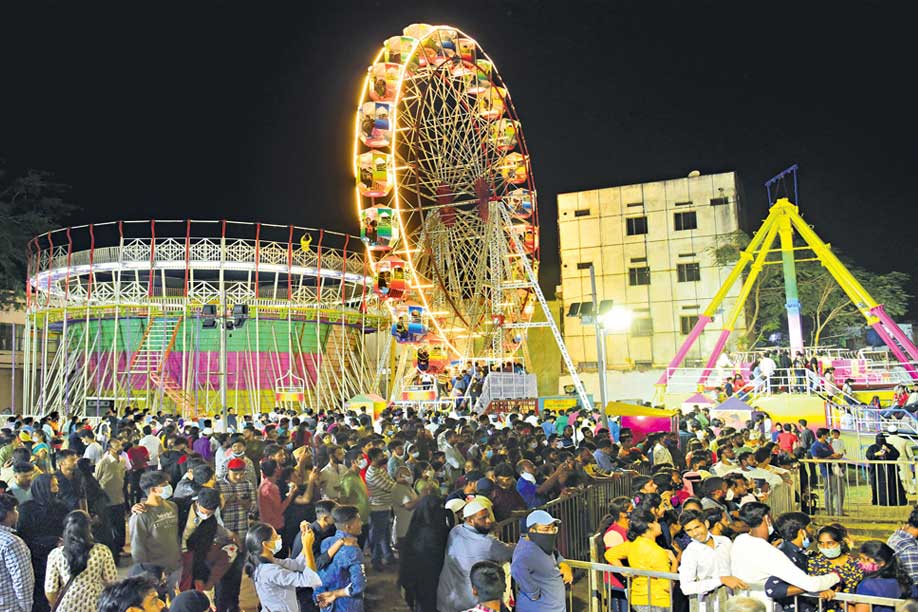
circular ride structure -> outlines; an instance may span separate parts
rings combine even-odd
[[[363,239],[373,268],[375,293],[387,303],[393,318],[392,333],[398,342],[417,345],[424,360],[431,351],[442,361],[476,358],[510,359],[518,352],[525,338],[524,324],[531,320],[535,299],[532,280],[539,260],[537,206],[531,166],[522,128],[505,83],[491,60],[474,39],[453,27],[415,24],[387,40],[368,69],[357,110],[354,139],[355,192]]]
[[[89,405],[123,407],[128,405],[188,415],[218,413],[225,404],[241,412],[263,412],[277,407],[336,407],[374,385],[376,373],[373,343],[364,340],[389,320],[367,312],[365,305],[373,295],[373,276],[358,238],[311,228],[252,223],[196,221],[123,221],[60,229],[35,238],[29,245],[26,330],[24,352],[24,405],[36,415],[55,410],[80,413]]]

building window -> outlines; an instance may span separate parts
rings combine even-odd
[[[644,337],[653,335],[652,319],[648,318],[635,318],[632,323],[631,331],[631,335],[635,337]]]
[[[581,262],[577,264],[577,269],[580,270],[588,270],[592,266],[592,262]]]
[[[626,235],[640,235],[648,233],[647,223],[647,219],[646,215],[641,217],[632,217],[626,219]]]
[[[633,286],[650,285],[650,267],[635,267],[633,268],[629,268],[629,285]]]
[[[697,323],[699,318],[697,315],[693,315],[689,316],[680,316],[680,330],[682,335],[686,335],[690,334],[692,330]]]
[[[676,202],[675,201],[674,206],[678,207],[687,206],[692,206],[694,202],[690,201],[683,201],[681,202]]]
[[[693,211],[684,212],[674,213],[674,217],[675,231],[692,230],[697,229],[697,224],[696,213]]]
[[[590,214],[590,209],[579,209],[574,211],[574,216],[577,217],[582,217],[589,216]]]
[[[700,281],[700,266],[698,262],[693,263],[677,264],[678,282],[682,283],[685,282],[695,282]]]
[[[710,206],[716,206],[725,205],[729,204],[729,197],[717,197],[710,199]]]

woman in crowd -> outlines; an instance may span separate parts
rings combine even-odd
[[[839,592],[850,593],[854,592],[865,575],[855,556],[851,555],[848,543],[844,533],[838,528],[832,525],[826,525],[818,530],[816,540],[819,554],[809,557],[807,571],[811,575],[822,575],[834,572],[841,577]]]
[[[404,588],[406,601],[412,612],[437,612],[437,588],[444,559],[449,531],[443,499],[436,495],[426,495],[420,499],[414,509],[408,531],[412,536],[405,541],[404,550],[400,552],[399,585]]]
[[[52,550],[48,557],[44,588],[48,602],[58,610],[69,612],[96,612],[97,603],[105,586],[117,580],[117,569],[109,547],[105,545],[95,543],[92,535],[90,515],[81,510],[74,510],[67,515],[63,523],[63,545]]]
[[[244,571],[253,581],[262,609],[266,611],[297,610],[299,606],[296,593],[296,587],[319,587],[323,583],[316,572],[312,546],[315,536],[306,522],[301,530],[303,548],[301,557],[296,559],[278,559],[273,556],[283,548],[282,539],[272,526],[264,523],[256,523],[248,530],[245,541],[245,557]]]
[[[63,532],[64,519],[67,515],[67,510],[57,499],[60,487],[54,474],[42,474],[34,479],[30,488],[33,498],[20,506],[19,513],[18,534],[26,543],[30,550],[35,579],[33,612],[48,612],[50,607],[44,593],[45,583],[45,572],[49,555],[57,547]]]
[[[872,504],[880,506],[902,506],[908,503],[905,490],[902,485],[899,476],[899,467],[894,463],[872,463],[867,466],[872,490]],[[866,458],[870,461],[880,461],[891,462],[899,459],[900,454],[897,449],[887,442],[884,434],[878,433],[875,439],[875,443],[869,446],[866,452]]]
[[[634,505],[630,498],[622,496],[615,498],[609,502],[609,513],[600,524],[600,531],[603,535],[602,539],[603,549],[601,553],[604,557],[605,551],[626,542],[630,523],[630,515],[634,510]],[[603,572],[603,578],[609,592],[613,612],[626,612],[628,608],[624,585],[619,575]]]
[[[627,541],[606,551],[605,558],[611,565],[621,565],[621,561],[627,560],[630,568],[663,572],[676,572],[678,567],[678,561],[673,553],[659,546],[655,541],[661,534],[661,527],[656,517],[649,511],[636,510],[631,514]],[[638,576],[631,581],[631,601],[633,608],[639,612],[663,612],[669,610],[671,603],[671,589],[670,580]]]
[[[858,564],[865,575],[855,590],[855,594],[892,598],[900,598],[909,594],[911,589],[911,581],[907,573],[898,562],[892,549],[884,543],[876,540],[871,540],[861,544]],[[889,606],[874,606],[859,603],[855,605],[854,612],[893,612],[893,608]]]

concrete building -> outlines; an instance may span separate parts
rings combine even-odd
[[[704,176],[694,172],[689,177],[561,194],[558,198],[561,270],[560,300],[564,306],[563,335],[574,362],[579,365],[589,392],[598,393],[595,327],[583,324],[578,316],[571,316],[571,304],[591,302],[590,265],[594,266],[599,301],[608,300],[632,313],[631,325],[624,331],[606,331],[605,338],[607,369],[620,373],[608,375],[610,398],[642,398],[653,390],[646,385],[667,365],[701,313],[727,277],[732,266],[717,266],[713,252],[740,228],[742,197],[734,171]],[[723,323],[723,319],[735,303],[740,283],[736,283],[706,331],[687,357],[686,365],[698,365],[708,358]],[[745,331],[745,317],[741,314],[730,342]]]
[[[0,310],[0,413],[9,413],[13,407],[20,414],[22,410],[23,361],[22,344],[25,317],[24,309]]]

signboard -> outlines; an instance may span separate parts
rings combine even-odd
[[[295,403],[301,403],[305,401],[305,394],[303,391],[295,390],[281,390],[275,392],[275,401],[278,403],[288,402]]]
[[[546,410],[552,412],[566,411],[570,409],[574,409],[580,407],[579,395],[560,395],[558,396],[552,396],[540,397],[538,401],[539,412],[543,414]],[[587,396],[592,405],[593,399],[591,394]]]
[[[115,405],[115,401],[114,398],[86,398],[84,406],[85,406],[85,417],[102,417],[110,410],[114,409]]]

